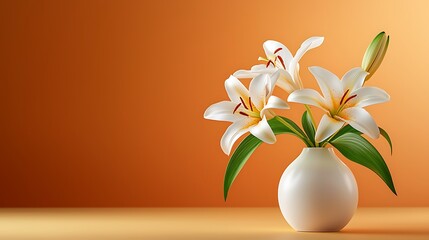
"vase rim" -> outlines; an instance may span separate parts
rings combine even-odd
[[[302,149],[334,149],[331,147],[305,147]]]
[[[331,147],[305,147],[304,149],[303,147],[302,153],[315,152],[330,152],[328,153],[334,154],[333,148]]]

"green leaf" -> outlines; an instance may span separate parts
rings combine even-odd
[[[387,141],[389,144],[391,152],[392,155],[393,152],[393,148],[392,143],[390,137],[386,131],[380,127],[379,126],[380,133]]]
[[[252,135],[249,135],[243,140],[234,152],[229,161],[226,171],[224,179],[224,198],[226,202],[229,189],[235,179],[251,155],[262,142],[261,140]]]
[[[303,114],[301,121],[302,123],[303,128],[307,136],[313,145],[315,146],[315,133],[316,131],[315,126],[314,126],[309,113],[307,112],[309,111],[305,111]]]
[[[337,138],[345,134],[346,133],[354,133],[359,135],[363,134],[361,132],[355,129],[350,125],[345,125],[347,126],[344,126],[330,139],[325,140],[320,143],[320,146],[325,146],[326,144],[331,142]]]
[[[224,198],[226,202],[228,194],[230,188],[235,179],[249,158],[256,149],[262,142],[261,140],[250,134],[241,142],[231,157],[226,169],[224,180]],[[282,116],[281,119],[291,126],[293,129],[286,126],[276,118],[269,120],[268,122],[273,131],[275,135],[287,133],[294,135],[299,137],[295,132],[305,135],[303,131],[291,120]]]
[[[355,129],[351,126],[350,125],[346,125],[341,129],[337,133],[331,140],[330,142],[331,142],[340,136],[341,136],[346,133],[354,133],[359,135],[363,134],[361,132]],[[391,140],[391,139],[386,131],[380,127],[379,128],[380,134],[386,139],[389,144],[390,148],[391,154],[393,153],[393,146]],[[323,141],[322,144],[324,143]]]
[[[272,129],[275,134],[289,133],[301,138],[301,136],[306,136],[302,129],[294,122],[291,120],[285,117],[277,116],[277,117],[270,120],[268,122]],[[286,127],[281,121],[284,121],[292,127],[293,128]],[[280,122],[278,118],[281,118],[281,120]],[[300,135],[296,134],[297,131]]]
[[[277,116],[269,121],[270,125],[273,130],[273,131],[276,135],[276,129],[287,129],[289,133],[294,135],[301,139],[307,146],[308,147],[312,147],[314,146],[311,142],[306,135],[296,123],[289,119],[284,117],[278,116]]]
[[[383,158],[374,146],[363,137],[355,133],[348,132],[338,137],[330,142],[331,146],[332,145],[342,153],[348,159],[364,166],[375,172],[387,185],[394,194],[397,195],[391,175],[389,170]]]

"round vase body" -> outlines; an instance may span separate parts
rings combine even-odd
[[[300,155],[290,164],[284,172],[280,180],[278,191],[278,199],[280,208],[284,217],[291,227],[298,231],[339,231],[350,221],[357,207],[358,199],[358,190],[355,178],[350,170],[335,154],[332,148],[304,148]]]

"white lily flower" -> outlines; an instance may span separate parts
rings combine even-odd
[[[280,74],[277,83],[279,87],[290,93],[298,89],[302,89],[303,85],[299,75],[299,62],[303,55],[309,50],[319,46],[323,43],[324,39],[323,37],[311,37],[304,41],[294,57],[288,49],[288,48],[279,42],[271,40],[264,42],[263,46],[266,56],[265,58],[259,56],[258,60],[266,62],[265,64],[254,65],[250,70],[238,70],[233,75],[238,78],[252,78],[264,73],[271,74],[280,70]]]
[[[221,147],[224,153],[229,155],[233,145],[237,139],[245,133],[249,132],[264,142],[272,144],[277,140],[272,130],[267,121],[267,120],[275,116],[269,111],[272,109],[288,109],[289,107],[287,103],[281,99],[272,95],[273,89],[279,74],[276,73],[271,76],[267,74],[262,74],[255,77],[250,83],[249,90],[234,76],[230,76],[225,82],[225,87],[230,100],[216,103],[210,106],[204,113],[204,118],[213,120],[233,122],[227,129],[221,140]]]
[[[298,90],[289,95],[288,101],[312,105],[323,109],[326,113],[322,118],[317,129],[315,140],[319,142],[323,141],[336,132],[346,123],[350,124],[354,128],[361,132],[366,134],[372,138],[378,138],[380,133],[377,125],[372,117],[363,107],[388,101],[390,97],[384,90],[374,87],[362,87],[366,76],[369,74],[361,68],[354,68],[347,72],[340,80],[337,76],[325,69],[320,67],[310,67],[309,69],[316,79],[323,94],[323,97],[316,91],[312,89],[306,89]]]

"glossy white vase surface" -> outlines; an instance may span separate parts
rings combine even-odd
[[[304,148],[300,155],[290,164],[284,172],[280,180],[278,191],[278,199],[280,208],[284,217],[291,227],[298,231],[339,231],[350,221],[357,207],[358,199],[358,190],[355,178],[350,170],[335,154],[332,148]]]

